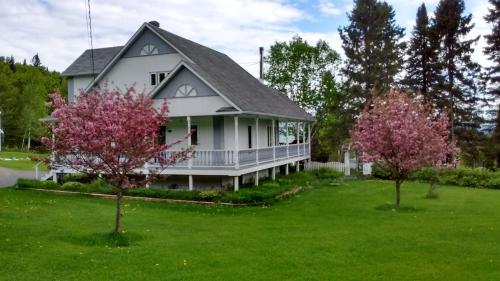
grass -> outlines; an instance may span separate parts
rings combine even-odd
[[[500,280],[500,248],[497,241],[500,236],[500,191],[457,187],[438,187],[439,199],[429,200],[424,198],[428,188],[427,184],[407,183],[402,186],[402,209],[393,209],[393,183],[375,180],[345,181],[340,186],[323,183],[320,187],[308,189],[296,196],[268,207],[231,208],[227,207],[169,204],[133,201],[125,201],[123,221],[125,232],[117,238],[108,235],[113,225],[114,201],[80,196],[67,196],[27,190],[0,189],[0,279],[7,280]]]
[[[0,154],[0,158],[16,158],[22,160],[0,160],[0,167],[2,167],[19,170],[34,170],[34,167],[37,163],[37,161],[33,161],[28,158],[33,157],[46,157],[48,154],[43,154],[32,152],[19,152],[7,151],[9,152],[2,151]],[[45,164],[41,164],[41,170],[46,170],[47,168]]]

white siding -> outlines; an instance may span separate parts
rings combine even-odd
[[[255,119],[253,118],[243,118],[239,117],[239,150],[248,149],[248,126],[252,126],[252,148],[256,148],[256,142]],[[226,116],[224,122],[224,139],[225,149],[230,150],[234,149],[234,116]],[[267,126],[272,126],[272,121],[269,119],[259,119],[259,148],[267,147]]]
[[[73,80],[73,83],[68,83],[68,87],[72,86],[73,84],[73,89],[68,89],[68,93],[73,93],[74,98],[80,94],[80,91],[85,90],[89,85],[92,80],[92,76],[88,75],[90,76],[78,76],[69,78]]]
[[[212,117],[191,117],[191,125],[198,125],[198,143],[197,149],[204,150],[209,150],[213,149],[213,122]],[[169,123],[167,127],[166,139],[168,143],[176,141],[183,138],[187,133],[187,121],[185,117],[180,118],[172,118]],[[175,150],[180,148],[187,147],[187,139],[181,143],[171,148]]]
[[[175,117],[182,116],[200,116],[215,115],[217,110],[223,107],[228,107],[231,105],[219,96],[207,96],[205,97],[200,97],[178,98],[167,99],[169,106],[169,116]],[[163,100],[155,99],[154,103],[157,108],[163,103]]]
[[[143,90],[148,93],[156,86],[151,86],[150,79],[150,72],[168,71],[172,70],[181,60],[181,55],[175,53],[169,54],[149,56],[145,56],[125,58],[120,58],[116,64],[111,69],[99,82],[101,88],[107,80],[109,89],[119,89],[123,90],[128,87],[133,85],[135,82],[135,89],[139,92]]]

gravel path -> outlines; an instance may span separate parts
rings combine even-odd
[[[33,171],[21,170],[16,170],[0,167],[0,188],[2,187],[6,187],[11,186],[15,184],[18,178],[35,178],[35,172]]]

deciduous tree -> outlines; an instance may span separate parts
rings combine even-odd
[[[52,116],[59,120],[49,128],[54,135],[54,141],[47,137],[42,140],[57,156],[52,164],[70,167],[80,172],[96,175],[100,175],[116,189],[116,207],[115,232],[121,232],[121,203],[123,194],[126,189],[133,188],[150,181],[155,174],[179,160],[185,160],[190,156],[191,148],[186,148],[168,157],[161,153],[182,140],[162,145],[158,143],[158,134],[161,126],[168,123],[168,110],[166,100],[158,110],[153,107],[153,100],[143,93],[136,93],[133,88],[129,88],[124,94],[116,91],[94,89],[89,93],[80,93],[75,103],[66,103],[59,94],[51,94],[52,106],[54,110]],[[147,165],[154,157],[160,165],[156,168],[152,168]],[[136,174],[148,174],[148,177],[139,178]]]
[[[368,109],[363,112],[358,119],[352,135],[353,141],[353,146],[358,152],[362,161],[375,161],[380,167],[386,171],[395,182],[396,192],[396,207],[400,205],[400,188],[411,172],[423,167],[438,165],[444,162],[449,154],[455,151],[453,143],[449,142],[449,122],[447,116],[433,117],[423,105],[410,97],[405,93],[396,90],[392,90],[384,95],[374,98]]]

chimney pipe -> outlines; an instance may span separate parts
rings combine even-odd
[[[263,79],[263,57],[264,47],[259,47],[260,55],[260,70],[259,77],[262,82]]]
[[[160,27],[160,25],[158,21],[152,20],[154,21],[151,21],[148,23],[156,27]]]

